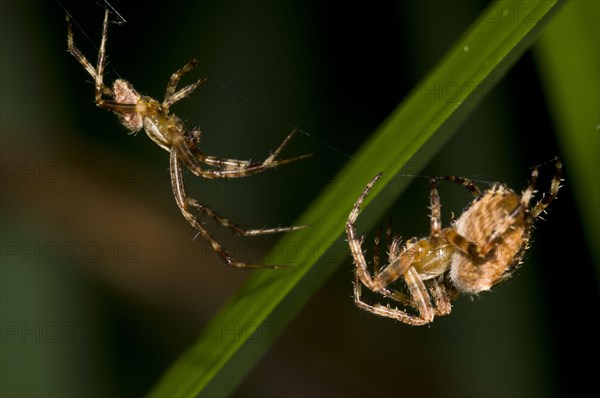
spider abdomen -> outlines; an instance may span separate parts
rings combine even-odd
[[[117,104],[136,105],[140,104],[141,96],[133,87],[130,83],[122,79],[116,79],[113,85],[113,92],[114,102]],[[129,130],[133,133],[137,132],[143,128],[142,115],[138,112],[134,111],[126,112],[115,111],[121,123]]]
[[[521,197],[505,186],[497,183],[484,193],[457,219],[455,231],[467,241],[452,255],[450,275],[454,285],[460,290],[466,293],[473,294],[489,290],[496,284],[508,277],[514,266],[520,259],[523,249],[527,244],[529,236],[529,225],[525,208],[520,207]],[[475,257],[470,251],[478,250],[480,257]],[[511,224],[506,224],[509,219]]]

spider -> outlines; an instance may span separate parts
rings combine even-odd
[[[280,227],[265,229],[244,229],[226,218],[221,216],[197,200],[188,196],[184,184],[183,165],[197,176],[209,179],[221,179],[246,177],[278,166],[308,157],[308,154],[286,159],[277,159],[280,152],[298,129],[294,128],[273,153],[261,162],[222,158],[205,155],[198,147],[202,134],[198,128],[187,129],[180,118],[169,112],[171,106],[189,95],[208,79],[202,78],[178,90],[177,85],[183,76],[197,66],[199,60],[193,59],[171,76],[167,86],[164,100],[160,102],[153,98],[138,93],[129,82],[122,79],[115,80],[111,89],[103,83],[106,60],[106,47],[109,18],[109,10],[105,9],[102,34],[96,67],[92,65],[75,45],[70,16],[66,14],[68,51],[92,77],[95,83],[95,102],[98,107],[113,111],[117,116],[124,127],[134,134],[143,129],[154,142],[170,154],[170,173],[172,188],[176,202],[184,217],[198,233],[203,237],[226,264],[239,268],[287,268],[286,266],[251,264],[234,260],[212,236],[191,211],[196,210],[211,218],[240,236],[252,236],[292,231],[307,227],[303,226]]]
[[[489,290],[497,284],[508,279],[520,263],[528,245],[532,224],[556,197],[560,187],[562,166],[560,160],[555,158],[556,170],[548,192],[533,207],[528,206],[535,192],[538,169],[533,167],[527,188],[519,195],[503,184],[496,182],[482,193],[473,181],[466,178],[451,176],[441,177],[445,180],[459,184],[469,190],[476,197],[458,219],[452,218],[450,226],[445,228],[441,227],[441,207],[436,178],[430,178],[431,233],[425,238],[413,238],[402,244],[400,236],[391,236],[391,224],[387,226],[386,232],[388,252],[388,265],[380,269],[379,244],[382,228],[376,233],[374,245],[373,275],[369,272],[362,248],[364,236],[358,236],[355,225],[362,204],[369,192],[382,174],[375,176],[366,187],[354,205],[346,224],[346,232],[355,267],[354,301],[359,308],[383,317],[388,317],[415,326],[427,324],[433,321],[434,317],[451,313],[451,302],[461,293],[473,295]],[[387,305],[366,303],[362,298],[362,286],[404,306],[416,310],[418,315]],[[401,278],[405,281],[409,295],[390,286]]]

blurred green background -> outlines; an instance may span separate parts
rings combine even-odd
[[[144,394],[186,346],[204,333],[221,333],[226,337],[237,332],[210,323],[211,316],[247,277],[247,272],[225,268],[202,240],[192,241],[193,233],[175,205],[170,186],[167,155],[142,133],[129,137],[113,115],[94,106],[91,79],[66,50],[64,10],[55,2],[2,1],[1,28],[1,290],[1,396],[136,396]],[[380,2],[372,6],[297,1],[113,2],[127,23],[109,26],[107,83],[119,76],[128,80],[142,93],[161,99],[170,74],[191,58],[198,57],[201,65],[186,81],[206,75],[212,78],[190,98],[172,107],[191,126],[202,127],[204,151],[217,156],[258,159],[266,156],[296,124],[312,135],[297,135],[284,154],[316,153],[312,158],[240,181],[205,181],[188,175],[189,192],[219,212],[247,227],[290,225],[376,127],[416,85],[488,3],[482,0]],[[421,174],[473,176],[481,181],[503,181],[516,190],[524,188],[530,167],[561,155],[565,164],[566,184],[543,222],[538,222],[524,266],[511,281],[482,297],[458,299],[451,315],[436,320],[430,327],[414,328],[358,311],[352,302],[352,265],[349,259],[310,302],[236,392],[234,396],[557,396],[590,379],[576,357],[596,345],[589,319],[598,313],[598,275],[592,260],[590,226],[580,221],[587,214],[569,181],[578,177],[570,166],[564,138],[560,140],[553,103],[541,74],[548,56],[527,52],[503,80],[491,87],[489,95],[429,165],[407,165],[406,172],[425,166]],[[397,232],[407,238],[428,232],[428,181],[418,177],[390,211]],[[61,2],[76,22],[75,35],[79,47],[94,64],[104,10],[95,2]],[[278,237],[237,239],[208,221],[220,241],[241,259],[258,260]],[[468,203],[470,195],[453,186],[441,186],[444,223]],[[598,96],[599,87],[591,85],[581,92],[582,103]],[[567,7],[589,7],[598,16],[598,2],[576,1]],[[514,16],[526,14],[527,1],[514,1]],[[541,190],[546,188],[553,168],[542,167]],[[440,89],[435,100],[450,100],[450,92]],[[587,181],[593,198],[600,181]],[[585,42],[566,47],[586,52]]]

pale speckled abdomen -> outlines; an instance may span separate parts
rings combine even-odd
[[[455,286],[463,292],[473,294],[489,290],[496,284],[507,278],[520,259],[524,248],[526,248],[529,237],[529,226],[526,222],[526,215],[523,210],[515,214],[510,227],[506,232],[493,241],[494,246],[483,261],[456,249],[452,259],[450,276]],[[456,231],[465,238],[483,248],[493,234],[505,224],[510,215],[519,206],[520,196],[502,184],[496,184],[487,190],[460,216],[455,226]]]

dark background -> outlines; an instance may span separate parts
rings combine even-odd
[[[2,1],[2,268],[2,396],[137,396],[145,393],[179,354],[210,326],[210,318],[249,274],[224,267],[202,240],[191,241],[194,235],[176,207],[170,189],[167,155],[142,133],[130,137],[112,114],[94,107],[92,80],[66,50],[64,11],[57,2]],[[207,75],[211,79],[192,96],[171,108],[191,126],[202,127],[204,152],[218,156],[257,159],[265,157],[296,124],[312,135],[297,135],[284,152],[289,156],[314,151],[314,157],[245,180],[221,182],[188,177],[189,191],[223,215],[250,227],[292,224],[354,152],[443,55],[483,9],[487,1],[390,1],[356,5],[301,1],[112,2],[128,23],[109,26],[107,83],[121,75],[142,93],[161,99],[170,74],[196,56],[201,66],[185,82]],[[566,183],[546,219],[538,224],[524,266],[508,283],[481,297],[458,299],[451,315],[436,320],[431,326],[415,328],[360,312],[352,302],[352,264],[348,258],[310,302],[236,391],[235,396],[558,396],[591,379],[578,358],[598,347],[590,320],[597,315],[599,290],[569,182],[569,165],[565,163]],[[518,191],[525,187],[530,167],[562,155],[534,60],[528,51],[420,174],[475,176],[480,182],[503,181]],[[395,223],[394,230],[406,238],[428,233],[428,180],[418,177],[389,212]],[[74,19],[76,44],[94,64],[104,9],[95,2],[61,2]],[[216,237],[238,256],[247,260],[259,257],[277,238],[237,239],[220,230]],[[469,203],[469,194],[447,183],[441,187],[444,223]],[[553,169],[548,165],[541,167],[540,190],[546,189]]]

